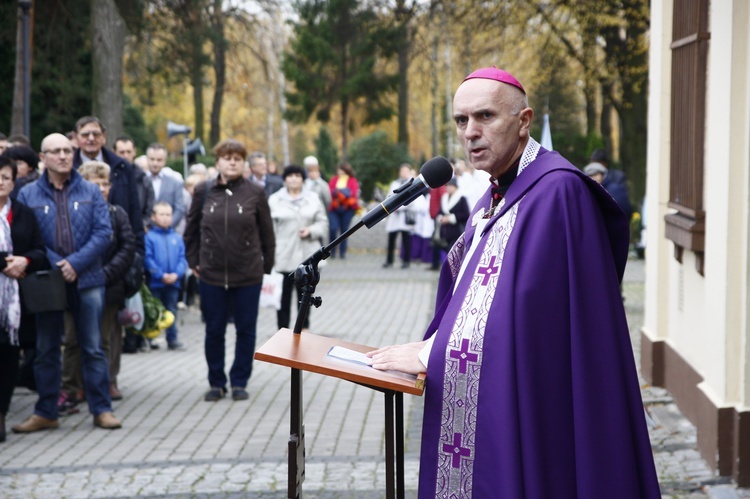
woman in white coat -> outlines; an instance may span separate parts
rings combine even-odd
[[[394,254],[396,247],[396,240],[399,234],[401,235],[403,250],[402,268],[409,268],[411,257],[411,235],[417,220],[417,211],[412,203],[408,206],[401,207],[386,219],[386,230],[388,237],[386,256],[386,261],[383,265],[384,269],[390,267],[394,264]],[[393,195],[395,190],[402,186],[410,179],[415,178],[415,173],[412,167],[407,163],[403,163],[399,169],[399,178],[390,184],[389,195]]]
[[[283,171],[284,187],[270,196],[268,200],[276,238],[275,261],[275,270],[281,272],[284,276],[282,291],[281,308],[277,313],[277,328],[288,328],[290,324],[292,289],[296,288],[293,278],[288,275],[305,259],[320,248],[320,239],[327,235],[329,227],[327,213],[317,194],[304,188],[305,172],[301,166],[289,165]],[[302,328],[309,329],[309,313]],[[296,289],[299,298],[300,289]]]

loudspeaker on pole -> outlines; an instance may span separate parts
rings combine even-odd
[[[167,129],[168,137],[170,138],[176,135],[184,134],[186,135],[191,132],[191,127],[187,125],[177,124],[169,120],[167,124]]]

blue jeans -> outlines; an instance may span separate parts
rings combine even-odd
[[[175,320],[171,327],[166,329],[166,337],[167,343],[171,345],[177,341],[177,304],[180,291],[179,289],[173,286],[166,286],[159,288],[154,288],[150,289],[153,296],[161,301],[165,308],[174,314]]]
[[[337,236],[342,234],[348,230],[355,212],[352,210],[336,209],[336,210],[329,212],[329,231],[330,241],[333,241]],[[347,239],[344,239],[338,246],[341,258],[345,258],[347,247]],[[331,250],[331,254],[335,257],[336,252],[336,248]]]
[[[227,378],[225,371],[225,339],[230,303],[233,309],[236,332],[235,352],[234,359],[229,375],[231,387],[245,388],[251,375],[256,336],[256,330],[261,284],[231,288],[210,285],[200,281],[201,308],[206,325],[205,352],[208,368],[208,380],[211,387],[226,388]]]
[[[95,287],[82,290],[77,290],[77,284],[67,285],[68,309],[73,314],[77,340],[81,353],[85,396],[91,413],[96,416],[104,412],[112,412],[109,390],[109,372],[108,363],[103,351],[101,342],[100,325],[104,305],[105,287]],[[61,383],[61,344],[64,333],[64,322],[63,311],[40,313],[36,315],[37,337],[37,354],[34,365],[34,372],[37,384],[38,400],[35,406],[35,414],[50,419],[58,419],[57,401]]]

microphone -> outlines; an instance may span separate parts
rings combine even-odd
[[[361,222],[369,229],[402,206],[406,206],[418,197],[428,192],[430,188],[436,188],[444,185],[453,177],[453,169],[449,161],[441,156],[430,159],[421,167],[419,176],[411,179],[397,189],[378,206],[374,208],[362,217]]]

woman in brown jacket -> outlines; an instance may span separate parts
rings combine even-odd
[[[184,236],[188,264],[200,281],[201,308],[206,325],[205,352],[208,368],[208,380],[211,388],[205,395],[205,401],[217,401],[225,396],[227,381],[224,360],[226,327],[231,309],[236,330],[235,359],[228,375],[234,401],[248,399],[246,387],[251,374],[255,342],[259,298],[264,273],[269,273],[273,267],[275,244],[273,225],[265,193],[262,187],[242,177],[247,150],[242,143],[229,139],[216,144],[214,151],[219,178],[199,184],[195,189],[194,198],[189,211]]]

